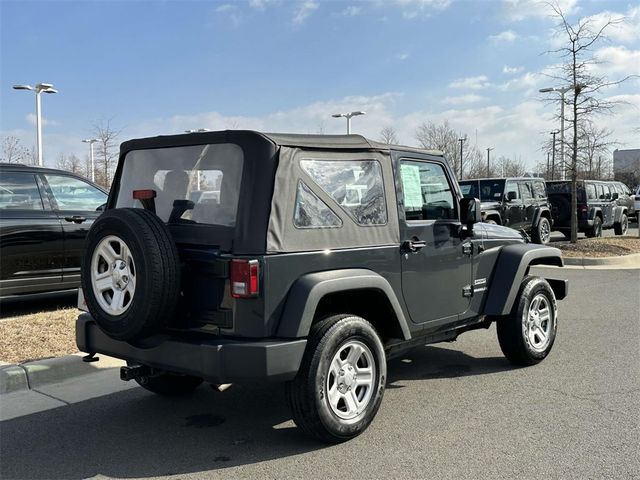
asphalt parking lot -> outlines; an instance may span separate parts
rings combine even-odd
[[[493,329],[467,333],[454,343],[418,348],[403,358],[389,362],[389,382],[381,410],[370,429],[353,441],[335,446],[320,444],[303,436],[291,422],[280,385],[235,386],[222,393],[203,386],[191,397],[176,399],[159,398],[137,387],[0,423],[0,478],[84,478],[98,476],[125,478],[205,478],[291,478],[640,478],[639,440],[640,436],[640,363],[637,356],[640,333],[640,270],[540,269],[550,276],[570,278],[570,297],[561,303],[558,338],[550,357],[539,366],[514,370],[501,355]]]

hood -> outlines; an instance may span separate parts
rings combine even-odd
[[[482,238],[488,240],[499,240],[512,241],[527,242],[526,238],[522,233],[517,230],[507,227],[494,224],[484,223],[477,223],[473,225],[474,231],[482,232]]]

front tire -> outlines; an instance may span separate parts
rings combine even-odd
[[[615,235],[626,235],[626,234],[628,230],[628,218],[626,214],[623,214],[620,222],[616,222],[614,225],[614,231]]]
[[[555,295],[548,282],[544,279],[528,275],[522,282],[518,296],[510,314],[497,320],[497,334],[501,349],[506,358],[513,364],[523,366],[533,365],[542,361],[550,352],[555,340],[557,329],[557,307]]]
[[[321,321],[312,328],[303,360],[295,379],[286,384],[286,393],[295,424],[305,433],[326,442],[337,443],[346,441],[359,435],[369,426],[376,414],[383,398],[387,374],[384,349],[379,337],[372,325],[362,318],[351,315],[334,315]]]

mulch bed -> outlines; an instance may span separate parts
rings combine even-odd
[[[575,244],[563,244],[558,246],[566,257],[602,257],[619,256],[640,253],[640,238],[632,237],[605,237],[607,238],[589,239],[581,239]]]

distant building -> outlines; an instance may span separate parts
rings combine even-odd
[[[634,149],[620,150],[616,149],[613,154],[613,160],[614,178],[625,183],[631,187],[633,187],[640,184],[640,149]]]

